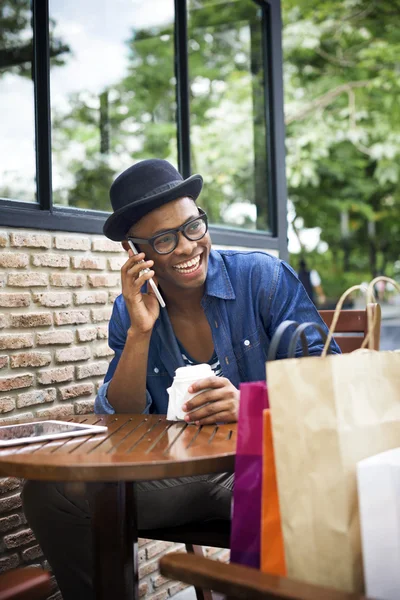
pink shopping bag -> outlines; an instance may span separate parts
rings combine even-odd
[[[263,410],[269,407],[266,385],[264,381],[245,383],[240,384],[240,400],[235,469],[235,481],[233,497],[233,511],[231,531],[231,561],[260,569],[261,534],[261,508],[263,457]]]

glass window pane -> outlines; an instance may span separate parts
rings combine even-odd
[[[110,210],[108,191],[115,175],[142,158],[161,157],[177,164],[176,104],[174,66],[174,0],[87,0],[80,2],[78,11],[76,0],[50,0],[50,16],[55,22],[55,32],[69,46],[70,51],[63,67],[51,70],[51,89],[54,203],[91,209]]]
[[[0,126],[1,133],[0,140],[0,197],[35,202],[35,171],[34,94],[32,76],[32,58],[33,54],[32,45],[33,36],[32,27],[32,16],[30,8],[30,0],[3,0],[0,4]]]
[[[267,165],[263,59],[262,15],[260,7],[251,0],[188,0],[188,39],[191,116],[192,172],[200,172],[206,181],[201,198],[201,205],[208,212],[211,222],[232,227],[265,231],[270,229],[268,214]]]

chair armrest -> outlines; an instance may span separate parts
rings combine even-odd
[[[257,570],[235,564],[225,564],[214,560],[182,553],[172,553],[160,558],[160,571],[162,575],[205,589],[210,589],[218,593],[224,594],[230,599],[278,600],[368,600],[363,596],[353,593],[344,592],[299,582],[285,578],[264,574]]]
[[[0,575],[0,600],[43,600],[51,593],[50,576],[49,572],[39,568],[31,567],[26,567],[8,571]]]

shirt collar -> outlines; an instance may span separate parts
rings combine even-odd
[[[223,299],[232,300],[237,299],[224,262],[219,252],[214,250],[211,250],[209,255],[208,268],[205,289],[205,295],[218,297]]]

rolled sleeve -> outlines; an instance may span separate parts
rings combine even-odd
[[[115,410],[112,405],[108,402],[107,393],[110,381],[106,381],[99,389],[95,400],[94,409],[95,414],[115,414]],[[150,394],[146,389],[146,404],[145,408],[142,412],[142,414],[149,414],[152,403],[152,399]]]

